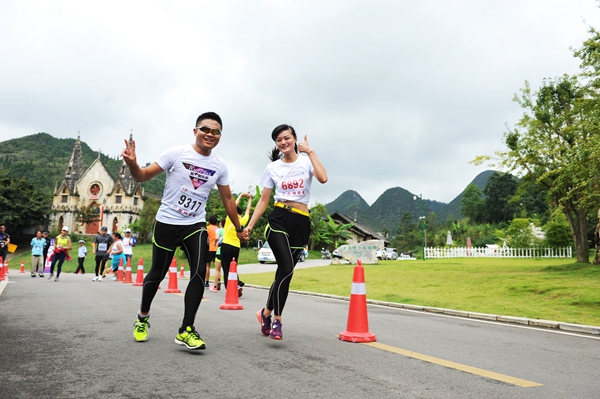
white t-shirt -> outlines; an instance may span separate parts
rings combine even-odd
[[[170,148],[163,152],[155,162],[166,172],[167,176],[161,204],[156,216],[156,220],[173,225],[188,225],[200,222],[205,222],[205,205],[211,189],[217,184],[224,186],[229,184],[228,171],[226,164],[221,158],[213,154],[206,156],[200,154],[193,149],[192,144]]]
[[[133,242],[133,236],[129,237],[125,236],[122,239],[123,249],[123,253],[126,255],[132,255],[133,253],[132,240]]]
[[[310,193],[314,168],[310,160],[307,156],[298,156],[297,160],[292,163],[285,163],[280,159],[267,165],[259,184],[263,187],[271,189],[275,187],[274,201],[290,201],[307,204],[310,199]]]

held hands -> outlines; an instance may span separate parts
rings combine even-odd
[[[312,147],[310,146],[307,140],[307,135],[304,136],[304,141],[299,143],[298,144],[298,150],[300,153],[304,153],[309,154],[313,151]]]
[[[243,231],[239,232],[236,233],[237,237],[239,238],[240,242],[247,242],[249,239],[249,234],[247,234],[247,230],[245,228]]]

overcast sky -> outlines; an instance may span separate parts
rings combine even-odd
[[[305,134],[327,169],[330,181],[322,186],[314,179],[311,204],[331,202],[348,189],[356,190],[370,205],[388,188],[401,187],[424,198],[445,202],[453,200],[477,174],[489,168],[468,164],[475,156],[505,149],[502,140],[506,124],[515,125],[523,111],[511,100],[527,80],[537,89],[543,78],[578,72],[578,64],[569,47],[579,47],[588,36],[588,26],[600,27],[600,10],[595,0],[413,1],[344,0],[260,1],[33,1],[7,0],[0,2],[0,141],[45,132],[60,138],[76,138],[79,130],[83,141],[110,156],[119,155],[132,129],[140,163],[153,162],[166,147],[193,142],[194,120],[203,111],[216,111],[223,119],[223,136],[215,152],[228,162],[233,192],[246,191],[257,184],[268,161],[266,154],[274,145],[269,133],[280,123],[292,124],[302,140]]]

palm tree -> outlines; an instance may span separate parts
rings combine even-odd
[[[343,244],[351,237],[351,233],[349,231],[350,228],[354,226],[354,223],[342,224],[338,224],[332,219],[330,215],[327,215],[328,221],[326,225],[330,241],[334,243],[334,248],[338,248],[340,243]]]

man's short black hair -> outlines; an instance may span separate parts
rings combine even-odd
[[[221,119],[219,115],[214,112],[205,112],[198,117],[196,122],[196,126],[203,120],[209,119],[218,122],[222,130],[223,128],[223,124]]]

